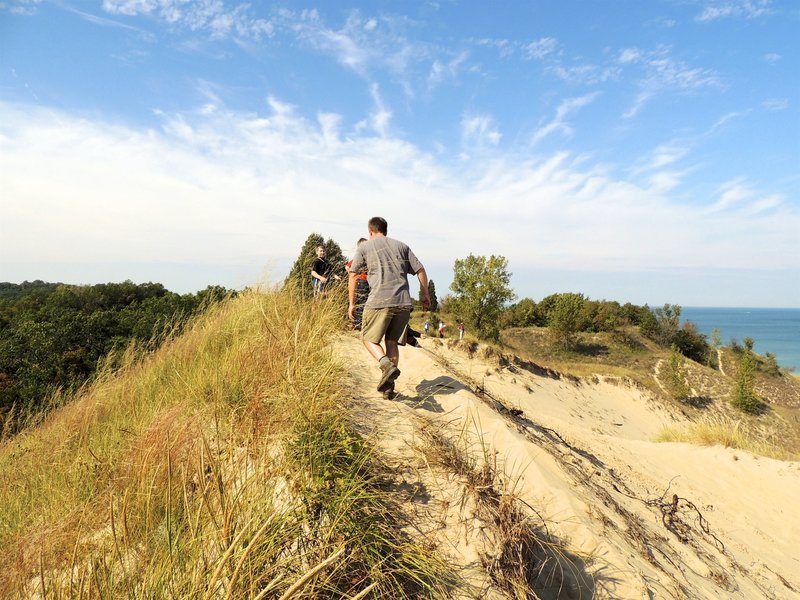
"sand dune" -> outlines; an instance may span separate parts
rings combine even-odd
[[[501,540],[483,502],[516,498],[522,525],[529,524],[551,543],[551,560],[530,558],[558,566],[560,575],[545,571],[534,588],[541,598],[800,598],[800,518],[795,510],[800,496],[800,463],[776,461],[721,447],[708,448],[650,441],[663,426],[687,422],[682,414],[631,383],[607,378],[575,379],[537,368],[525,368],[500,359],[484,348],[423,338],[421,348],[402,348],[397,399],[388,402],[375,389],[379,371],[354,335],[342,337],[336,349],[350,366],[354,402],[361,412],[360,425],[373,435],[397,474],[396,489],[408,502],[410,532],[433,539],[474,586],[465,597],[510,597],[498,569]],[[433,435],[452,441],[478,469],[487,461],[494,473],[495,496],[475,487],[463,473],[432,460],[423,449]]]

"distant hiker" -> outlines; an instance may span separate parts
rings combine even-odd
[[[446,326],[444,322],[440,320],[438,329],[439,337],[442,338],[444,337],[444,333],[445,329]]]
[[[370,287],[367,278],[367,273],[366,268],[357,274],[356,287],[356,303],[354,325],[354,330],[361,330],[362,326],[362,320],[363,310],[368,298],[370,291]],[[368,240],[365,238],[360,238],[357,243],[357,248]],[[346,265],[349,272],[353,261],[351,259]]]
[[[430,323],[428,319],[426,319],[423,326],[424,328],[424,332],[426,336],[426,338],[429,334]]]
[[[311,271],[313,292],[315,297],[324,293],[325,289],[330,278],[332,277],[336,280],[341,279],[333,271],[333,267],[330,262],[326,259],[326,251],[324,245],[319,244],[316,249],[317,258],[313,262]]]
[[[464,323],[460,321],[457,328],[459,332],[459,340],[463,340],[464,336],[465,328]]]
[[[399,365],[399,345],[405,345],[412,304],[407,277],[410,273],[417,276],[421,287],[421,302],[424,311],[430,307],[427,276],[423,266],[408,246],[401,241],[387,237],[388,225],[384,218],[374,217],[368,221],[369,240],[357,247],[349,269],[349,304],[348,315],[351,320],[355,319],[358,274],[366,267],[370,293],[363,311],[362,324],[362,342],[372,357],[379,362],[381,375],[377,388],[388,399],[395,398],[394,383],[400,374]],[[380,344],[385,341],[385,350]]]

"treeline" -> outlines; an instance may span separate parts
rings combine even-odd
[[[211,286],[197,293],[181,295],[168,290],[158,283],[135,284],[130,281],[86,286],[80,286],[34,281],[20,284],[0,283],[0,423],[10,423],[12,414],[29,414],[39,412],[45,399],[58,389],[73,391],[92,377],[100,361],[112,351],[123,350],[135,340],[146,350],[156,348],[168,333],[181,329],[190,317],[207,304],[227,296],[231,292],[220,286]]]
[[[715,363],[716,357],[705,335],[699,332],[695,324],[691,322],[680,323],[681,306],[668,304],[655,308],[613,301],[588,299],[583,294],[561,293],[545,297],[538,303],[529,298],[525,298],[505,309],[500,316],[500,328],[537,326],[549,328],[553,344],[568,348],[574,346],[577,334],[582,332],[591,333],[605,332],[615,334],[624,342],[626,328],[637,327],[642,335],[665,348],[675,347],[682,355],[702,364]]]
[[[429,280],[428,290],[432,301],[430,319],[435,323],[438,318],[437,310],[464,323],[475,337],[497,341],[501,330],[513,327],[547,327],[553,346],[575,350],[579,333],[612,333],[621,342],[636,342],[628,336],[629,327],[638,327],[641,334],[665,348],[675,347],[682,355],[702,364],[712,365],[716,364],[716,353],[705,336],[698,331],[694,322],[680,323],[681,306],[666,304],[659,308],[602,300],[592,300],[579,293],[560,293],[550,295],[537,302],[527,297],[509,305],[516,296],[510,285],[511,275],[506,257],[493,255],[488,257],[469,254],[466,258],[455,260],[450,288],[452,295],[447,295],[439,301],[433,280]],[[305,241],[285,283],[293,285],[306,296],[311,296],[311,270],[317,245],[324,246],[334,273],[346,277],[345,258],[339,244],[319,233],[311,233]],[[414,310],[421,310],[421,302],[414,300]]]

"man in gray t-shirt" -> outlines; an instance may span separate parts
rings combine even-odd
[[[385,219],[374,216],[368,223],[369,240],[358,246],[349,269],[349,318],[354,320],[357,274],[366,267],[370,292],[362,318],[362,342],[371,355],[379,362],[382,374],[377,388],[388,397],[393,397],[394,381],[401,374],[398,368],[399,354],[398,344],[404,344],[412,306],[407,277],[410,273],[417,276],[420,283],[423,309],[427,310],[430,306],[427,275],[423,266],[408,246],[402,242],[387,237],[388,225]],[[385,340],[385,351],[381,344]]]

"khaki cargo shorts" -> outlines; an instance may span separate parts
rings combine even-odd
[[[405,342],[411,311],[411,307],[402,307],[374,308],[364,307],[362,319],[362,339],[379,345],[383,339],[396,341],[402,346]]]

